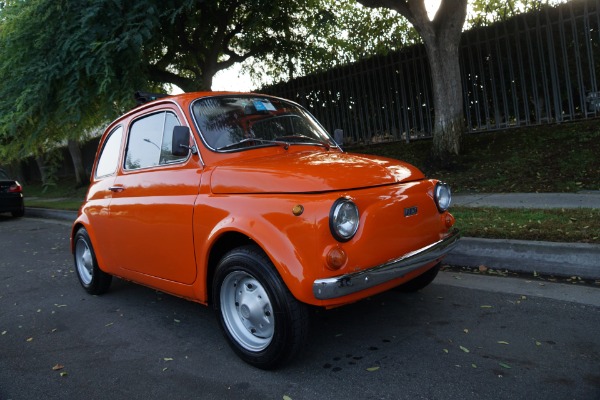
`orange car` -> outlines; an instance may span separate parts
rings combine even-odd
[[[91,295],[107,292],[112,275],[214,307],[224,333],[234,351],[246,362],[263,369],[273,368],[291,359],[304,346],[308,331],[308,310],[311,305],[328,308],[347,304],[389,289],[417,290],[429,284],[436,276],[442,258],[456,245],[459,236],[448,208],[452,199],[448,185],[426,177],[416,167],[393,159],[345,153],[305,109],[289,101],[264,95],[210,92],[166,96],[144,103],[113,122],[106,130],[99,144],[88,193],[72,229],[71,246],[80,283]]]

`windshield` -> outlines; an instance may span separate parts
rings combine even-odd
[[[211,149],[219,151],[232,151],[261,146],[283,145],[287,147],[294,144],[312,144],[327,147],[336,146],[331,138],[307,111],[294,104],[280,99],[263,96],[217,96],[198,100],[192,105],[192,111],[200,132],[205,142]]]

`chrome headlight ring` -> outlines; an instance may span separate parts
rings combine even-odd
[[[450,186],[447,184],[442,182],[438,182],[435,187],[434,194],[434,199],[437,207],[440,213],[442,213],[448,210],[451,204],[452,198]]]
[[[358,208],[354,202],[347,198],[339,198],[334,203],[331,209],[329,218],[330,230],[335,239],[341,242],[346,242],[353,238],[357,231],[359,226],[359,222],[360,218]]]

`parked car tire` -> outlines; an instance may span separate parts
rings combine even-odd
[[[102,271],[98,265],[93,247],[87,231],[83,227],[77,231],[74,240],[75,245],[74,258],[75,267],[80,283],[87,292],[93,295],[99,295],[107,292],[112,281],[112,276]]]
[[[14,218],[18,218],[23,217],[25,213],[25,209],[22,205],[20,209],[16,211],[12,211],[12,213],[11,213]]]
[[[403,292],[414,292],[422,289],[429,285],[436,277],[440,269],[441,264],[439,262],[438,264],[424,273],[415,278],[410,281],[403,284],[397,287],[396,286],[396,290]]]
[[[306,342],[309,328],[308,306],[295,299],[285,285],[272,263],[262,250],[256,246],[244,246],[231,251],[224,256],[217,267],[214,275],[212,296],[214,308],[224,334],[235,353],[246,362],[261,369],[271,369],[283,364],[295,356],[302,348]]]

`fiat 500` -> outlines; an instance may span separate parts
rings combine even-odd
[[[398,160],[346,153],[303,107],[283,99],[263,95],[213,92],[168,96],[150,100],[115,120],[105,131],[99,145],[87,196],[72,227],[71,244],[78,280],[88,293],[98,295],[107,291],[114,276],[213,307],[228,343],[240,358],[262,369],[275,368],[292,359],[307,342],[309,307],[335,308],[393,288],[408,291],[418,290],[433,282],[443,257],[455,246],[460,236],[449,211],[451,192],[446,184],[426,177],[416,167]]]

